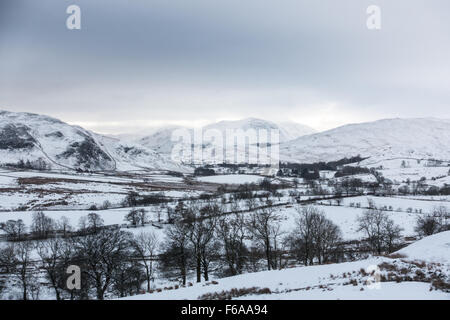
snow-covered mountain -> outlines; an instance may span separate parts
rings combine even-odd
[[[354,156],[369,157],[371,161],[399,158],[411,158],[426,159],[433,158],[445,160],[450,160],[450,120],[431,119],[427,118],[421,119],[388,119],[371,122],[345,125],[334,129],[314,134],[312,129],[298,124],[287,123],[281,124],[252,118],[236,121],[222,121],[206,126],[202,130],[215,129],[223,133],[228,129],[241,129],[245,131],[249,129],[280,129],[280,159],[283,161],[308,163],[322,161],[332,161]],[[156,132],[152,135],[143,138],[138,142],[163,154],[170,154],[174,144],[171,140],[171,136],[174,130],[182,127],[167,127]]]
[[[34,162],[43,161],[52,168],[99,170],[126,170],[147,169],[185,171],[189,169],[170,160],[170,155],[176,142],[171,142],[172,134],[176,129],[189,129],[177,126],[172,126],[159,129],[152,134],[134,142],[127,141],[114,137],[104,136],[44,115],[0,111],[0,164],[17,164],[20,160]],[[281,125],[268,121],[252,118],[236,121],[222,121],[206,126],[204,130],[214,129],[224,133],[228,129],[256,130],[265,129],[280,129],[280,160],[292,162],[304,162],[331,161],[353,156],[370,157],[370,161],[398,158],[437,159],[450,160],[450,120],[428,119],[388,119],[365,123],[347,125],[323,132],[312,134],[312,129],[299,124],[285,123]]]
[[[84,129],[78,126],[73,126],[51,117],[35,114],[0,111],[0,164],[16,164],[20,161],[34,163],[45,163],[47,167],[58,169],[109,170],[126,170],[147,169],[183,171],[187,169],[154,151],[143,146],[100,135]]]
[[[298,138],[280,145],[280,157],[282,161],[299,162],[331,161],[353,156],[370,157],[372,161],[376,159],[407,158],[432,158],[445,160],[450,159],[450,120],[443,120],[427,118],[421,119],[388,119],[365,123],[345,125],[334,129]]]
[[[315,130],[305,125],[293,122],[286,122],[278,123],[260,119],[254,118],[247,118],[242,120],[232,121],[222,121],[215,123],[209,125],[204,128],[205,130],[214,129],[218,130],[223,133],[230,129],[235,130],[240,129],[246,131],[252,129],[256,131],[261,130],[265,130],[278,129],[280,137],[279,138],[280,143],[289,141],[297,138],[303,136],[311,134],[316,132]]]
[[[286,142],[302,136],[311,134],[316,132],[315,130],[305,125],[293,122],[287,122],[277,123],[255,118],[247,118],[242,120],[232,121],[222,121],[210,124],[202,128],[203,132],[210,130],[217,130],[225,136],[227,130],[240,130],[246,131],[252,129],[256,131],[263,130],[278,129],[280,134],[279,141],[282,142]],[[169,126],[167,127],[163,127],[151,134],[138,140],[139,143],[145,146],[163,154],[170,154],[175,143],[171,140],[174,130],[181,129],[189,130],[192,134],[193,129],[179,126]]]
[[[153,150],[162,154],[168,155],[172,152],[173,147],[176,142],[172,141],[172,135],[175,130],[184,128],[180,126],[168,126],[160,128],[153,133],[137,140],[137,142]],[[187,128],[183,129],[191,130]]]
[[[285,141],[290,141],[300,137],[316,133],[318,132],[314,129],[308,126],[294,122],[290,121],[286,121],[284,122],[278,122],[277,124],[284,137]],[[284,141],[280,139],[282,143]]]

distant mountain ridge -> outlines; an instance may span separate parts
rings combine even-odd
[[[251,129],[256,131],[261,130],[279,129],[279,139],[280,143],[289,141],[305,135],[313,134],[317,131],[305,125],[293,122],[278,123],[256,118],[248,118],[240,120],[229,120],[221,121],[207,125],[202,128],[204,132],[207,130],[217,130],[225,136],[227,130],[236,130],[240,129],[244,131]],[[167,126],[154,131],[153,133],[137,140],[137,142],[143,145],[163,154],[170,154],[175,143],[172,140],[172,133],[177,129],[186,129],[192,132],[192,128],[177,126]]]
[[[160,170],[191,172],[192,168],[187,167],[172,160],[170,156],[175,142],[171,141],[173,131],[184,127],[174,126],[158,129],[151,135],[135,141],[127,141],[114,137],[97,134],[77,126],[70,125],[54,118],[38,114],[0,111],[0,165],[31,161],[42,161],[51,168],[61,169],[101,171]],[[424,118],[414,119],[387,119],[370,122],[346,125],[319,133],[312,133],[310,128],[297,124],[280,126],[276,123],[254,118],[250,118],[237,121],[223,121],[209,125],[203,128],[223,131],[229,129],[280,129],[280,158],[281,162],[305,163],[334,161],[359,155],[372,161],[397,158],[409,158],[450,160],[450,120]]]
[[[450,120],[427,118],[398,119],[386,119],[370,122],[346,125],[326,131],[306,136],[281,144],[280,149],[280,157],[282,161],[291,162],[302,162],[307,163],[321,161],[333,161],[352,156],[370,157],[372,159],[387,159],[397,157],[450,159]]]

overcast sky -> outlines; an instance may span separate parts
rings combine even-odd
[[[170,124],[195,125],[218,120],[256,117],[279,121],[293,120],[323,130],[347,123],[397,117],[427,117],[450,118],[450,2],[446,0],[370,0],[133,0],[0,0],[0,109],[42,113],[104,133],[129,132],[147,126]],[[382,29],[377,32],[366,28],[366,9],[371,3],[381,7]],[[81,30],[67,30],[66,25],[66,9],[71,3],[81,7]]]

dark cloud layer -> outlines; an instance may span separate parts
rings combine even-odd
[[[322,129],[348,122],[369,120],[386,117],[434,117],[449,118],[450,57],[449,28],[450,3],[445,0],[422,1],[418,0],[339,0],[304,1],[294,0],[269,1],[143,0],[70,0],[2,0],[0,6],[0,105],[8,110],[46,113],[105,132],[118,128],[122,130],[164,123],[199,123],[218,119],[256,116],[276,120],[294,119]],[[370,32],[366,27],[366,7],[371,4],[379,5],[382,11],[382,30]],[[82,29],[74,31],[65,29],[66,9],[71,4],[80,5],[82,14]]]

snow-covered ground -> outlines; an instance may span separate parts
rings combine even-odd
[[[219,175],[200,177],[197,178],[198,181],[213,183],[224,184],[239,184],[252,183],[256,183],[260,182],[263,178],[263,177],[256,175],[232,174],[234,175]]]
[[[445,206],[450,209],[450,203],[446,201],[417,200],[400,198],[387,197],[359,196],[344,199],[340,206],[327,204],[330,202],[335,204],[335,200],[325,200],[319,201],[324,204],[316,204],[316,207],[322,211],[333,222],[340,227],[344,240],[357,240],[363,238],[363,234],[357,231],[357,218],[365,211],[368,204],[368,199],[372,199],[376,206],[381,207],[392,207],[393,211],[385,211],[389,216],[397,224],[403,228],[402,234],[405,236],[411,236],[415,235],[414,227],[419,216],[432,211],[435,206]],[[274,207],[275,212],[280,216],[281,230],[286,233],[291,232],[295,226],[296,219],[298,218],[298,205],[287,204],[285,205]],[[63,216],[67,217],[73,226],[77,226],[80,218],[87,215],[91,211],[87,210],[67,209],[69,210],[44,210],[45,214],[56,220],[60,219]],[[125,217],[131,208],[119,208],[115,209],[100,210],[96,211],[104,220],[105,225],[121,224],[125,223]],[[31,225],[32,219],[33,211],[12,211],[8,212],[0,212],[0,222],[5,222],[11,219],[22,219],[27,226]],[[158,211],[163,221],[167,216],[167,210],[161,209],[159,205],[142,207],[148,211],[149,220],[156,221],[158,216]],[[245,201],[240,201],[239,205],[242,210],[246,210],[246,205]],[[186,195],[173,190],[173,196],[179,196]],[[280,203],[288,202],[290,200],[286,197],[280,199]],[[97,196],[107,197],[104,193],[91,194]],[[93,204],[102,199],[91,198]],[[231,210],[230,204],[225,205],[225,210]],[[350,206],[351,203],[355,204],[359,203],[361,207]],[[170,203],[168,207],[174,207],[176,203]],[[85,200],[89,199],[87,193]]]
[[[411,181],[418,181],[424,177],[425,177],[427,184],[431,184],[436,185],[443,186],[447,180],[446,180],[450,167],[416,167],[414,168],[402,168],[384,169],[379,171],[384,177],[390,180],[395,183],[405,182],[409,179]]]
[[[179,198],[198,194],[197,189],[201,191],[202,186],[187,186],[181,177],[176,177],[159,173],[129,173],[115,174],[83,173],[48,171],[42,172],[0,169],[0,211],[15,210],[26,208],[32,210],[41,207],[55,210],[66,209],[86,209],[93,205],[99,207],[107,200],[114,206],[119,206],[128,193],[135,191],[142,195],[165,191],[164,196],[171,198]]]
[[[416,300],[435,299],[450,300],[450,293],[434,289],[426,279],[437,274],[442,275],[446,281],[450,280],[449,248],[450,238],[450,230],[421,240],[397,252],[408,256],[404,259],[383,257],[374,257],[359,261],[334,264],[302,267],[245,274],[226,278],[218,279],[214,282],[195,284],[189,287],[172,290],[166,290],[124,298],[131,300],[165,300],[211,298],[224,297],[228,295],[235,299],[379,299],[388,300],[409,299]],[[411,281],[389,281],[390,275],[386,267],[409,268],[407,274],[411,274]],[[422,268],[408,261],[422,256],[425,247],[430,253],[423,258],[429,263]],[[421,279],[412,276],[419,274],[418,270],[425,273],[425,277]],[[242,293],[232,293],[240,289]]]
[[[94,211],[86,209],[93,205],[99,207],[107,199],[113,206],[119,206],[130,190],[145,195],[162,192],[171,200],[167,205],[170,209],[175,207],[179,198],[197,197],[205,192],[211,194],[222,184],[258,183],[265,177],[255,174],[219,175],[195,178],[190,185],[181,177],[175,177],[159,172],[148,173],[94,174],[57,171],[52,172],[18,171],[2,169],[0,173],[0,222],[22,219],[27,227],[31,226],[33,213],[41,207],[48,217],[58,220],[65,216],[76,230],[80,219],[91,212],[98,213],[106,225],[121,225],[121,229],[137,234],[144,231],[154,232],[160,242],[164,241],[166,224],[155,223],[136,228],[127,227],[125,219],[131,208],[115,208]],[[379,289],[370,289],[365,282],[367,277],[360,274],[360,270],[385,263],[392,263],[393,259],[385,257],[374,257],[364,260],[331,265],[305,267],[248,274],[224,279],[213,279],[220,284],[204,283],[190,287],[131,298],[146,299],[190,299],[217,292],[258,287],[237,298],[244,299],[450,299],[449,294],[435,290],[429,291],[431,284],[418,281],[399,282],[383,281]],[[367,210],[369,200],[382,209],[402,228],[402,236],[415,236],[414,227],[419,216],[433,211],[435,207],[444,206],[450,209],[450,196],[419,196],[358,196],[345,198],[316,200],[313,204],[341,229],[344,240],[360,240],[365,236],[357,230],[357,218]],[[301,200],[318,199],[324,196],[309,196],[311,190],[303,183],[297,188],[293,187],[293,178],[271,178],[272,183],[289,182],[290,188],[280,190],[281,194],[270,199],[279,216],[283,236],[293,231],[300,206],[290,194],[294,192],[305,192],[299,196]],[[443,233],[417,242],[399,252],[406,259],[442,263],[449,270],[449,233]],[[235,200],[229,193],[218,198],[226,212],[240,210],[245,217],[255,211],[249,210],[247,200]],[[159,205],[142,207],[148,212],[148,219],[156,223],[160,217],[164,223],[167,218],[167,209]],[[165,286],[169,283],[166,279],[159,279],[153,284]],[[256,202],[256,206],[263,206],[268,203],[264,197]],[[366,181],[374,181],[373,175],[359,175]],[[400,268],[406,267],[399,257],[394,264]],[[322,188],[332,191],[327,182],[321,181]],[[208,200],[197,200],[200,206],[206,204]],[[349,283],[350,279],[358,279],[357,284]],[[323,173],[331,178],[333,172]],[[264,292],[265,287],[270,290],[270,294]],[[261,189],[257,194],[267,193]],[[28,210],[21,208],[26,205]],[[3,241],[0,246],[7,244]]]
[[[397,252],[399,254],[404,255],[407,259],[414,260],[442,263],[450,266],[450,231],[446,231],[448,232],[443,232],[429,236],[402,249]]]

